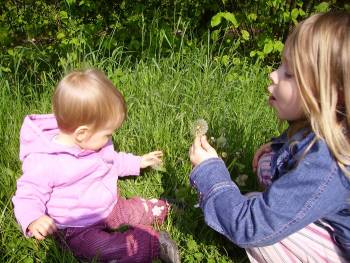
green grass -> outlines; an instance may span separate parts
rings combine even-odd
[[[188,178],[191,168],[188,156],[188,149],[192,141],[190,130],[191,125],[197,118],[204,118],[209,124],[208,136],[217,138],[222,135],[228,139],[228,146],[220,151],[224,151],[229,155],[225,160],[230,167],[233,180],[241,172],[249,175],[248,184],[240,190],[244,192],[257,190],[256,180],[251,170],[251,161],[256,148],[278,132],[281,127],[266,104],[267,68],[257,64],[251,64],[243,59],[238,63],[220,64],[220,58],[212,57],[210,50],[204,47],[193,48],[190,52],[175,52],[166,58],[150,58],[134,62],[117,49],[105,58],[97,51],[82,50],[76,58],[69,56],[61,59],[62,73],[70,68],[93,66],[105,71],[125,96],[128,107],[128,119],[113,137],[117,150],[142,154],[157,149],[164,150],[167,173],[145,170],[140,178],[119,180],[120,193],[126,196],[161,197],[176,200],[168,219],[160,229],[169,231],[180,247],[182,262],[247,262],[245,252],[206,226],[200,209],[193,207],[197,202],[197,194],[190,187]],[[67,252],[61,251],[50,237],[43,242],[23,237],[15,221],[11,199],[16,189],[16,180],[21,174],[20,163],[18,159],[20,126],[26,114],[50,112],[50,99],[54,86],[61,76],[50,67],[46,72],[35,73],[36,63],[44,63],[38,59],[27,72],[17,72],[15,67],[11,74],[0,74],[0,143],[1,148],[0,163],[0,257],[3,262],[78,262]],[[20,56],[14,61],[19,65],[21,61]]]

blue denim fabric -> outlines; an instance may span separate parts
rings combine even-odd
[[[273,184],[262,193],[249,197],[243,196],[233,181],[223,161],[218,158],[212,158],[205,161],[193,169],[190,178],[191,183],[199,193],[200,199],[200,206],[204,213],[206,223],[215,230],[224,235],[237,245],[247,248],[271,245],[314,222],[322,220],[330,224],[335,230],[332,234],[337,243],[346,253],[350,255],[350,181],[341,170],[332,156],[323,140],[317,140],[304,156],[303,154],[315,137],[313,133],[304,134],[303,130],[294,136],[288,141],[285,134],[273,140],[273,149],[275,153],[272,162]],[[290,141],[298,142],[294,144]]]

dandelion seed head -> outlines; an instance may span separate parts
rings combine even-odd
[[[208,126],[207,122],[203,119],[197,119],[193,124],[192,128],[192,132],[193,136],[201,136],[206,134],[208,130]]]
[[[216,143],[218,148],[224,148],[227,144],[227,139],[223,136],[225,135],[221,135],[218,139],[217,137]]]
[[[236,181],[236,183],[240,186],[246,186],[246,182],[248,178],[248,175],[244,174],[242,174],[238,176],[235,181]]]

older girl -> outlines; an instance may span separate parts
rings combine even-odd
[[[269,103],[280,119],[288,121],[289,127],[281,136],[262,146],[254,156],[253,166],[258,168],[258,176],[267,189],[263,192],[243,196],[232,180],[223,162],[204,137],[197,137],[190,149],[190,159],[195,167],[189,179],[200,195],[200,205],[203,210],[208,225],[238,245],[245,248],[251,262],[349,262],[350,248],[350,111],[350,13],[328,13],[314,15],[297,25],[286,41],[282,62],[279,68],[270,74],[271,84],[268,88],[270,94]]]

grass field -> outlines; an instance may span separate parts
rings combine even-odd
[[[62,74],[69,69],[93,66],[103,70],[123,93],[128,104],[128,119],[112,138],[118,150],[142,154],[155,149],[164,150],[166,172],[147,170],[139,177],[120,180],[118,184],[122,194],[128,197],[135,195],[146,197],[163,197],[176,202],[166,222],[159,228],[169,231],[180,247],[182,262],[247,262],[244,250],[237,247],[205,225],[202,212],[193,206],[197,203],[196,193],[190,188],[188,178],[191,168],[188,156],[188,149],[192,142],[191,125],[196,119],[203,118],[209,123],[208,136],[216,138],[223,136],[227,139],[227,146],[217,150],[228,153],[225,161],[230,168],[233,180],[240,174],[247,174],[249,178],[246,186],[240,187],[243,192],[257,190],[256,181],[251,169],[251,160],[257,147],[281,130],[281,124],[276,121],[273,113],[266,104],[266,90],[268,69],[258,64],[251,64],[242,58],[234,63],[220,63],[220,58],[212,56],[210,49],[203,47],[193,48],[192,53],[176,52],[165,58],[150,58],[134,62],[117,49],[108,56],[104,57],[97,52],[81,52],[77,58],[62,59]],[[49,68],[46,72],[35,73],[35,63],[42,63],[39,59],[33,61],[34,66],[26,72],[18,72],[15,67],[11,74],[0,74],[0,144],[1,148],[0,161],[0,257],[2,262],[78,262],[68,253],[60,250],[50,237],[43,242],[23,237],[14,218],[11,198],[16,189],[16,179],[22,174],[18,157],[19,145],[19,130],[25,115],[33,113],[47,113],[51,111],[50,99],[53,89],[60,77]],[[21,59],[17,57],[16,63],[20,66]]]

